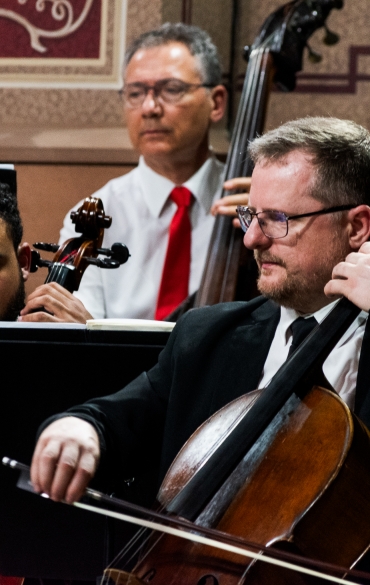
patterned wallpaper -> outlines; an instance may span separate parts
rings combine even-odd
[[[7,127],[14,128],[46,126],[61,127],[114,127],[122,125],[122,109],[117,90],[120,77],[120,67],[118,62],[122,55],[124,42],[129,42],[141,32],[160,25],[162,21],[161,0],[115,0],[74,0],[73,6],[85,6],[92,1],[91,8],[95,8],[94,18],[91,19],[91,32],[97,31],[96,17],[100,9],[106,20],[102,19],[99,34],[101,44],[101,55],[105,46],[105,59],[99,64],[93,63],[94,35],[90,39],[92,47],[87,59],[81,59],[81,48],[87,37],[81,36],[75,44],[70,42],[78,31],[67,36],[70,55],[74,49],[79,59],[69,59],[75,63],[70,64],[66,55],[60,64],[56,57],[41,60],[33,49],[31,59],[27,54],[22,58],[15,56],[13,51],[13,58],[9,59],[9,49],[1,51],[0,41],[0,123],[2,128]],[[5,35],[4,27],[21,28],[19,24],[3,17],[2,12],[17,2],[22,10],[39,5],[39,0],[0,0],[0,37]],[[33,87],[17,87],[23,80],[30,81],[32,74],[39,77],[39,83],[64,83],[68,77],[76,76],[73,80],[82,86],[77,88],[70,87],[37,89]],[[26,46],[27,32],[22,29],[22,37]],[[41,39],[49,48],[53,45],[52,41]],[[14,81],[9,81],[5,76],[11,71]],[[49,82],[45,81],[45,67],[49,73]],[[122,21],[127,22],[124,31],[121,25]],[[99,85],[104,89],[93,88],[94,84]],[[89,22],[85,21],[84,26],[89,29]],[[109,85],[116,85],[116,89],[109,89]],[[50,0],[57,6],[59,0]],[[83,83],[87,83],[87,88],[83,89]]]
[[[327,46],[322,43],[323,31],[318,31],[310,41],[312,48],[322,53],[322,62],[313,65],[305,55],[303,71],[299,77],[296,91],[290,94],[272,93],[267,116],[267,127],[273,127],[289,118],[317,114],[352,118],[370,128],[370,44],[367,24],[370,20],[370,0],[345,0],[344,7],[341,11],[333,10],[328,20],[329,26],[342,37],[336,46]],[[82,127],[112,127],[121,125],[121,104],[116,89],[76,88],[60,88],[4,87],[1,76],[10,65],[5,59],[4,47],[0,41],[0,103],[0,122],[2,127],[21,128],[25,126]],[[92,0],[95,10],[91,15],[91,31],[98,26],[96,20],[99,9],[108,8],[108,29],[114,37],[114,17],[111,6],[119,7],[126,16],[126,30],[121,32],[128,42],[138,34],[156,26],[165,21],[185,20],[201,26],[208,30],[219,47],[225,73],[229,73],[231,20],[233,0],[134,0]],[[239,0],[239,10],[236,29],[236,75],[239,86],[246,67],[241,55],[243,45],[252,43],[260,26],[271,12],[282,4],[281,0]],[[4,35],[4,21],[1,12],[18,3],[20,7],[31,9],[40,0],[0,0],[0,39]],[[89,65],[81,65],[85,79],[94,74]],[[75,0],[74,5],[81,8],[89,0]],[[25,65],[19,62],[18,73],[25,74]],[[61,79],[60,66],[55,69],[54,78]],[[92,44],[88,54],[90,59],[96,49]]]

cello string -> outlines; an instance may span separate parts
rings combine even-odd
[[[230,162],[230,167],[228,170],[228,178],[234,177],[236,173],[236,168],[239,166],[241,153],[246,150],[246,142],[250,137],[250,130],[249,128],[251,116],[251,109],[255,102],[255,96],[258,84],[258,80],[261,72],[261,65],[263,58],[264,50],[259,48],[251,52],[250,61],[251,67],[248,67],[247,76],[245,84],[245,91],[243,88],[243,93],[244,99],[238,111],[239,115],[235,125],[237,129],[235,136],[234,145],[231,150],[233,157]],[[250,114],[245,114],[246,110]]]
[[[294,553],[270,548],[266,546],[246,540],[242,537],[222,532],[216,529],[209,528],[200,524],[196,524],[186,519],[162,514],[161,511],[165,510],[164,506],[159,507],[159,511],[153,511],[129,502],[115,498],[111,498],[98,491],[87,488],[85,494],[96,500],[102,502],[115,505],[119,508],[149,517],[154,518],[173,526],[182,528],[186,531],[196,531],[204,535],[222,542],[228,542],[237,546],[247,547],[258,552],[258,554],[265,553],[271,557],[278,559],[285,559],[294,563],[299,563],[324,570],[347,574],[354,577],[365,578],[370,582],[370,574],[362,571],[350,569],[322,561],[310,559]]]
[[[271,557],[263,555],[261,551],[257,553],[244,549],[239,546],[231,545],[224,542],[223,543],[213,539],[175,528],[159,524],[159,523],[138,518],[122,513],[100,508],[80,502],[74,502],[73,506],[102,515],[107,515],[113,518],[128,522],[154,530],[182,538],[194,542],[257,560],[258,560],[287,569],[305,574],[332,582],[347,585],[351,583],[353,585],[360,585],[360,584],[330,575],[298,565]]]
[[[185,519],[171,516],[165,516],[160,513],[104,494],[88,487],[85,492],[87,496],[109,505],[114,505],[132,512],[154,518],[171,525],[180,527],[184,530],[174,529],[178,531],[179,535],[191,541],[191,537],[186,537],[184,531],[195,531],[210,537],[209,541],[218,543],[218,548],[222,548],[219,541],[233,544],[244,551],[243,547],[247,547],[258,552],[253,554],[256,558],[265,551],[270,557],[263,556],[263,560],[270,559],[272,565],[274,561],[283,562],[278,559],[289,559],[292,567],[298,566],[293,564],[299,562],[303,565],[307,565],[313,567],[370,580],[370,574],[360,571],[346,568],[320,561],[308,559],[296,554],[269,548],[259,544],[247,541],[241,537],[221,532],[201,525],[197,525]],[[43,497],[49,498],[48,494],[39,494],[34,490],[29,478],[30,467],[4,456],[2,460],[4,465],[22,471],[27,479],[21,476],[22,482],[18,481],[18,487]],[[79,502],[72,504],[79,508],[84,506],[94,512],[107,515],[118,514],[114,512]],[[127,516],[129,522],[141,526],[149,527],[148,522],[131,516]],[[159,531],[166,532],[168,526],[155,523]],[[349,583],[343,580],[338,582]]]

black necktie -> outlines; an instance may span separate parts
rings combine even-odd
[[[317,324],[316,318],[312,317],[308,318],[298,317],[290,326],[293,336],[292,343],[289,349],[288,358],[292,352],[296,349],[314,328]]]

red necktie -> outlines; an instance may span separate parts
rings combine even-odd
[[[191,242],[191,225],[188,211],[192,198],[191,192],[185,187],[180,186],[173,189],[170,195],[171,199],[177,204],[178,208],[172,219],[169,231],[169,239],[158,298],[155,319],[161,320],[168,316],[188,295],[189,276],[190,272]]]

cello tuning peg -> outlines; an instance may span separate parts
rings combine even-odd
[[[124,264],[129,259],[130,255],[128,248],[123,244],[117,242],[112,245],[111,249],[101,248],[97,249],[97,252],[102,255],[108,256],[113,261],[120,263],[118,265]]]
[[[85,259],[88,264],[90,264],[100,267],[98,268],[110,269],[114,269],[119,267],[120,265],[119,261],[116,260],[111,258],[105,258],[103,259],[91,257],[88,257]]]
[[[309,54],[308,56],[309,60],[313,63],[318,63],[322,61],[322,55],[319,53],[313,50],[307,42],[306,45]]]
[[[129,250],[128,250],[127,246],[121,243],[114,243],[111,248],[112,252],[112,259],[116,260],[118,261],[120,265],[126,263],[130,256]]]
[[[324,24],[325,31],[325,35],[323,39],[324,44],[329,45],[329,46],[338,43],[340,36],[332,31],[325,25]]]
[[[35,250],[31,250],[30,272],[33,273],[37,271],[39,267],[48,267],[53,263],[47,260],[43,260],[40,256],[39,252]]]

